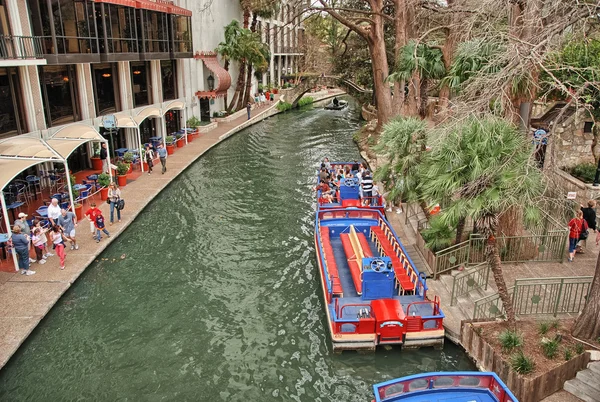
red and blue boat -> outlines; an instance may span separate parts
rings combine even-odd
[[[326,309],[326,314],[334,351],[349,350],[373,350],[379,345],[400,345],[411,348],[430,346],[442,348],[445,337],[443,323],[444,315],[440,307],[440,300],[436,297],[431,301],[427,296],[426,276],[417,270],[395,232],[385,217],[380,197],[370,200],[362,200],[357,178],[341,178],[333,203],[325,201],[319,193],[315,224],[315,244]],[[342,163],[333,163],[333,169],[352,164]]]
[[[373,386],[375,398],[373,402],[458,402],[519,402],[516,398],[496,374],[491,372],[439,372],[435,373],[426,373],[400,378],[377,384]]]

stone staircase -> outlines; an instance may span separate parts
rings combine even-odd
[[[593,362],[588,364],[587,369],[578,372],[575,378],[567,381],[564,385],[564,390],[586,402],[600,402],[600,362]]]
[[[432,277],[433,273],[431,269],[423,257],[420,251],[416,248],[414,244],[403,244],[404,247],[408,255],[419,272],[426,274],[427,278]]]

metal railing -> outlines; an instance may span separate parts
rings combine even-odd
[[[572,313],[579,313],[585,305],[590,290],[593,277],[589,276],[582,277],[548,278],[528,278],[515,280],[514,286],[508,289],[513,302],[513,306],[516,315],[539,315],[550,314],[555,317],[559,314]],[[505,315],[505,311],[498,293],[476,300],[474,306],[473,319],[494,319]]]
[[[44,58],[42,43],[42,39],[40,37],[26,36],[14,36],[0,35],[0,59],[4,60],[19,59],[39,59]]]
[[[490,266],[486,261],[475,266],[467,268],[464,271],[453,277],[453,283],[451,297],[451,306],[455,306],[458,297],[465,295],[476,289],[484,288],[487,291],[490,270]]]

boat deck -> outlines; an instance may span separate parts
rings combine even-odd
[[[489,390],[464,390],[459,389],[455,390],[432,390],[431,392],[416,394],[418,395],[407,395],[396,398],[386,399],[386,402],[398,401],[407,402],[498,402],[496,398],[491,393]]]

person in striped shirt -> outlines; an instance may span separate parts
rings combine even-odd
[[[365,170],[365,171],[362,177],[361,184],[363,201],[363,205],[370,205],[370,201],[373,194],[372,195],[373,185],[373,180],[371,174],[369,170]]]

